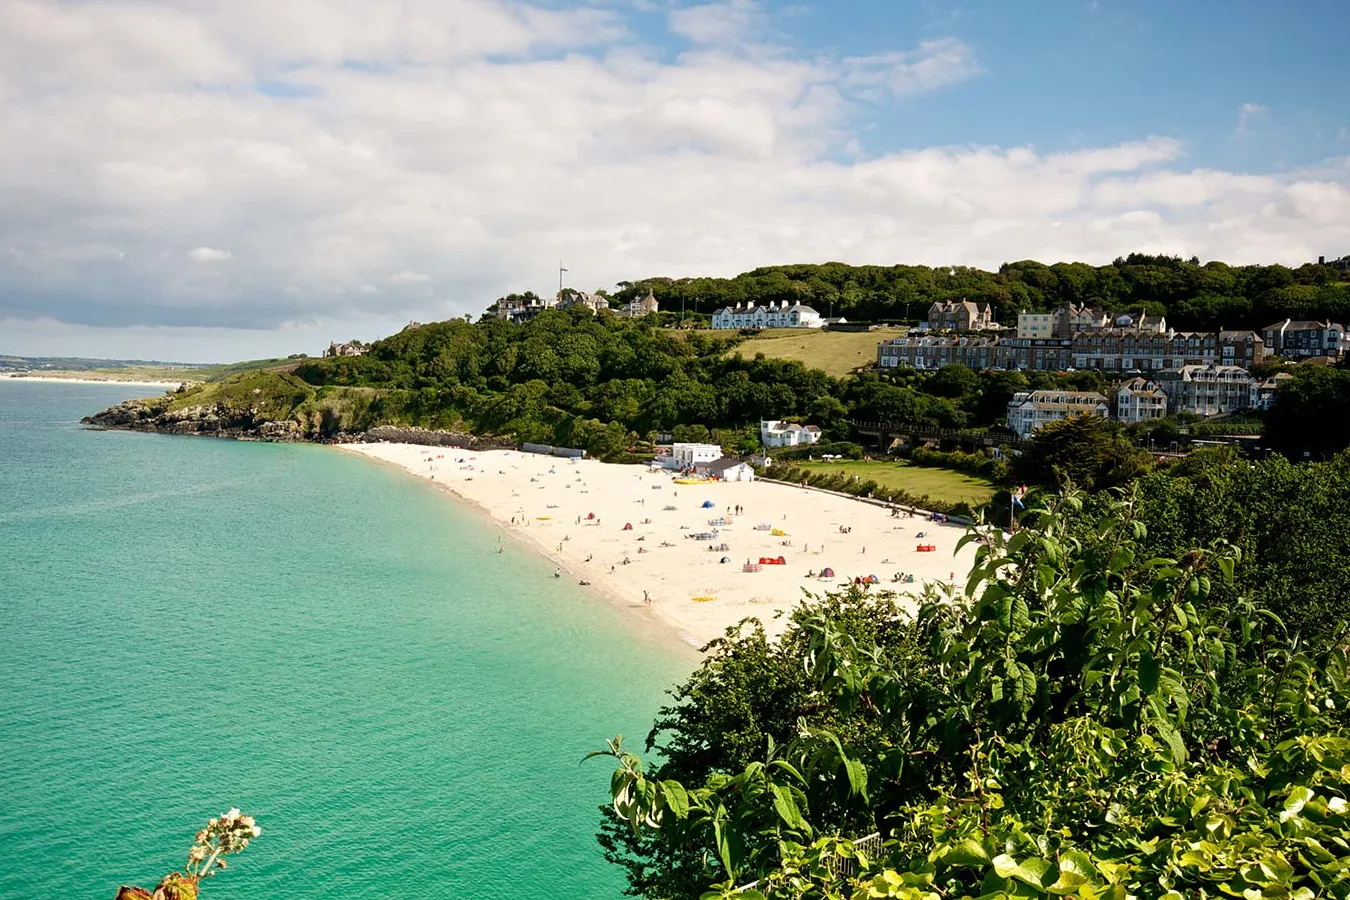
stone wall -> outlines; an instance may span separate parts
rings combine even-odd
[[[374,443],[380,442],[403,443],[432,446],[455,447],[473,450],[506,449],[515,449],[515,444],[498,438],[480,437],[467,433],[410,427],[384,425],[375,427],[360,435],[352,436],[352,441]]]

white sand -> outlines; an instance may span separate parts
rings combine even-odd
[[[787,622],[774,613],[797,605],[804,588],[816,594],[837,589],[857,576],[877,575],[880,589],[918,593],[924,581],[964,580],[973,562],[973,544],[953,556],[964,528],[938,525],[923,518],[894,518],[886,508],[816,491],[768,483],[675,484],[673,475],[640,467],[571,460],[510,451],[476,452],[416,445],[379,443],[341,445],[345,449],[399,466],[481,506],[503,528],[531,542],[560,566],[564,577],[585,581],[629,609],[664,620],[686,641],[699,646],[747,616],[758,616],[771,634],[781,633]],[[743,572],[743,564],[781,555],[786,565],[763,565],[758,572]],[[891,583],[897,571],[917,576],[913,584]],[[716,538],[695,540],[689,535],[717,530]],[[810,577],[830,566],[834,578]],[[917,544],[935,545],[933,552],[917,552]],[[723,518],[732,524],[711,525],[708,521]],[[786,534],[756,528],[763,523]],[[728,550],[708,549],[725,542]]]
[[[112,384],[129,386],[175,388],[185,381],[193,381],[186,378],[179,381],[152,381],[111,378],[91,378],[48,376],[13,375],[7,376],[8,380],[21,381],[33,381],[78,384]]]

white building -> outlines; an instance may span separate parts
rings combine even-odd
[[[608,300],[602,296],[570,289],[566,289],[559,294],[558,308],[563,310],[578,307],[585,308],[593,313],[610,309]]]
[[[1088,414],[1107,417],[1111,409],[1106,397],[1094,392],[1083,392],[1048,390],[1017,392],[1008,405],[1007,424],[1019,437],[1026,438],[1043,425],[1077,414]]]
[[[695,470],[698,474],[729,482],[753,482],[755,477],[754,469],[747,463],[735,459],[723,458],[709,463],[705,463],[695,466]]]
[[[765,306],[741,304],[717,310],[712,317],[712,328],[723,330],[751,328],[823,328],[824,320],[814,308],[797,303],[789,305],[786,300],[777,303],[771,302]]]
[[[1292,380],[1293,376],[1288,373],[1280,372],[1262,381],[1253,381],[1250,390],[1250,397],[1249,404],[1251,408],[1261,410],[1269,410],[1274,402],[1279,388],[1286,381]]]
[[[821,437],[821,430],[816,426],[807,426],[774,420],[760,420],[761,442],[765,447],[792,447],[817,443]]]
[[[1212,365],[1186,365],[1174,370],[1157,373],[1157,379],[1168,396],[1171,412],[1186,412],[1201,416],[1221,415],[1248,408],[1252,402],[1253,377],[1240,366]]]
[[[673,443],[671,457],[675,462],[677,468],[691,468],[699,464],[712,462],[722,458],[723,454],[721,446],[714,444],[692,443]]]
[[[1127,382],[1118,389],[1116,400],[1116,416],[1123,423],[1130,424],[1155,419],[1163,418],[1167,415],[1168,399],[1167,395],[1156,382],[1141,377],[1137,377]]]

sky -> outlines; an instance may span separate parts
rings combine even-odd
[[[568,285],[590,290],[648,276],[729,276],[761,265],[833,261],[995,267],[1015,259],[1101,263],[1133,251],[1285,265],[1350,254],[1350,4],[1342,0],[1043,0],[724,0],[228,0],[0,0],[0,353],[220,361],[320,351],[332,340],[373,339],[416,322],[474,314],[508,291],[554,292],[562,262]]]

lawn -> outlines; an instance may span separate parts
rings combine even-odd
[[[767,329],[735,346],[729,353],[738,353],[749,359],[762,352],[766,357],[798,360],[808,367],[824,370],[827,374],[837,377],[845,375],[857,368],[875,363],[878,343],[907,333],[905,328],[883,328],[872,332],[836,332],[817,329]]]
[[[984,503],[995,492],[995,487],[988,481],[962,473],[938,468],[914,466],[898,461],[870,460],[844,460],[826,461],[816,460],[789,463],[810,472],[843,473],[856,476],[861,480],[872,480],[884,488],[901,489],[915,496],[925,496],[954,503],[962,501],[974,506]]]

